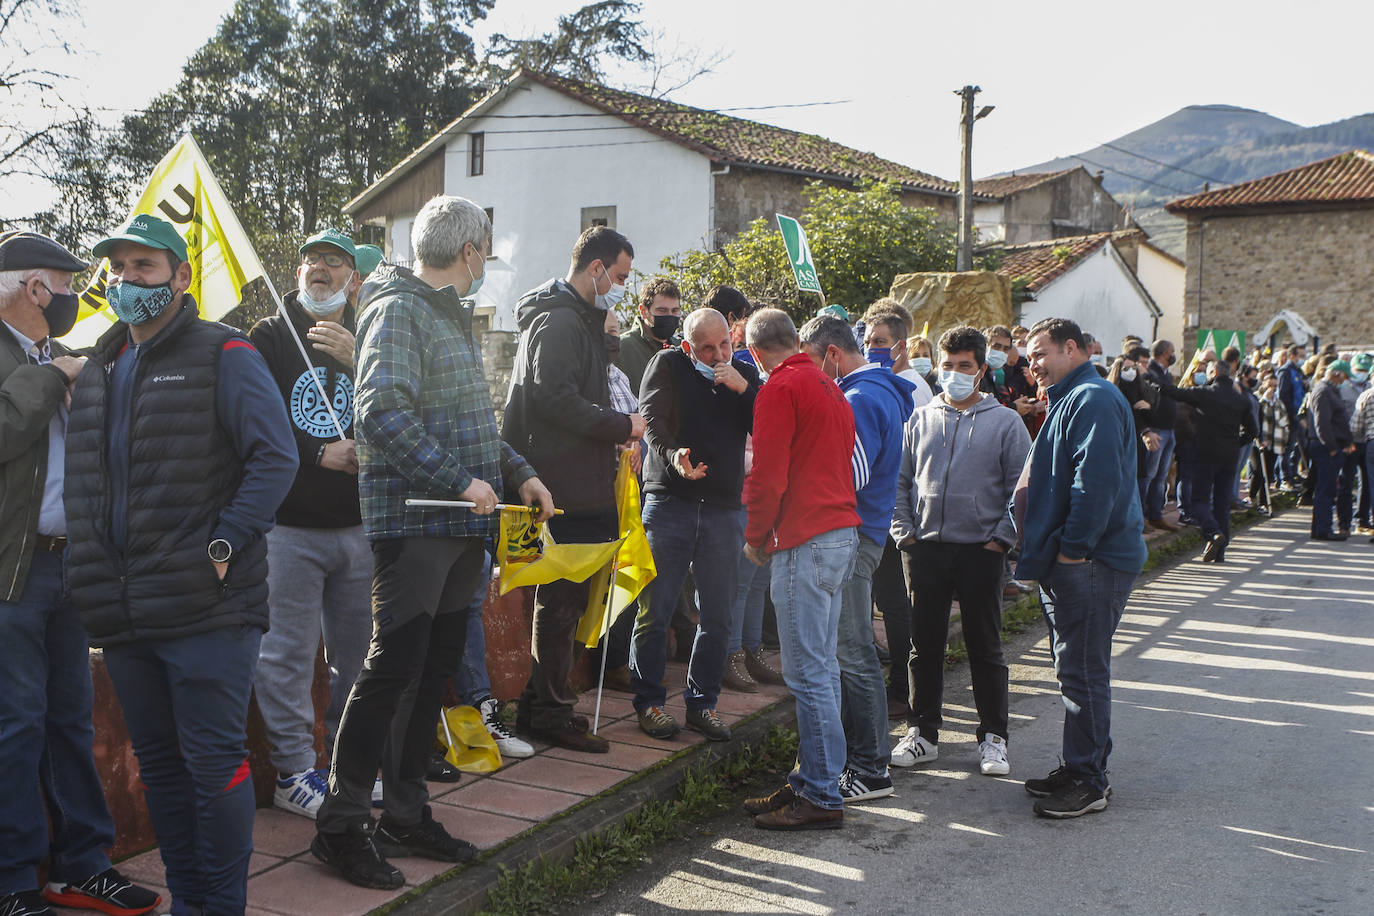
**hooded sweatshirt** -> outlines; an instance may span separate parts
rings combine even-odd
[[[961,544],[985,544],[991,539],[1010,548],[1016,541],[1014,526],[1007,508],[1030,447],[1029,433],[1017,412],[1000,404],[994,396],[987,394],[963,412],[949,405],[941,396],[915,412],[906,425],[891,533],[897,544],[910,537],[926,541]]]
[[[870,364],[847,374],[837,381],[853,411],[856,435],[852,465],[860,524],[859,533],[879,545],[885,543],[892,516],[902,452],[902,428],[914,409],[915,385],[884,368]]]
[[[566,280],[554,279],[523,296],[516,307],[521,334],[502,425],[502,437],[536,469],[556,502],[570,516],[592,518],[590,529],[580,527],[574,541],[613,539],[618,533],[614,489],[617,460],[616,445],[629,439],[633,426],[629,416],[611,409],[604,337],[605,312],[584,300]],[[559,520],[565,532],[573,529],[567,518]]]

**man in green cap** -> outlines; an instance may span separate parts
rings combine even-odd
[[[374,271],[385,259],[384,253],[380,247],[370,244],[356,245],[355,261],[358,272],[364,279]]]
[[[259,352],[236,329],[199,319],[185,243],[171,224],[151,215],[139,215],[92,250],[109,259],[108,303],[119,321],[95,343],[74,387],[66,441],[65,513],[67,519],[70,593],[93,644],[104,649],[104,661],[122,708],[139,767],[175,913],[243,913],[256,800],[244,748],[247,712],[262,633],[268,626],[265,535],[295,475],[297,459],[282,401]]]
[[[280,312],[255,324],[249,335],[275,379],[279,400],[286,405],[299,462],[295,481],[276,514],[276,527],[267,534],[270,627],[262,640],[254,687],[278,777],[273,800],[276,807],[313,819],[327,791],[327,771],[316,767],[312,689],[316,651],[323,637],[331,693],[324,717],[325,751],[331,755],[343,708],[367,652],[372,630],[370,599],[372,559],[361,523],[354,431],[354,297],[361,284],[353,239],[331,228],[309,237],[299,248],[298,287],[285,295]]]

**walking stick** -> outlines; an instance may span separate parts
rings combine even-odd
[[[612,560],[607,589],[606,610],[601,638],[602,644],[601,661],[598,681],[597,696],[591,733],[596,735],[599,727],[599,718],[603,693],[609,632],[611,626],[613,601],[616,573],[618,569],[618,557]]]

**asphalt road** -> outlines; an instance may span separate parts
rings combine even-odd
[[[946,690],[946,729],[934,769],[893,770],[896,796],[848,809],[844,830],[782,835],[757,829],[741,814],[701,823],[694,839],[661,852],[596,902],[574,907],[578,914],[797,913],[925,914],[929,913],[1374,914],[1374,547],[1363,536],[1340,545],[1308,542],[1306,511],[1294,510],[1237,536],[1220,567],[1191,560],[1138,584],[1115,642],[1112,798],[1107,811],[1060,823],[1036,818],[1020,781],[1056,767],[1063,713],[1041,629],[1011,646],[1011,777],[991,778],[978,774],[972,700],[965,673],[955,673]]]

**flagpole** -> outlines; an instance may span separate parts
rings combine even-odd
[[[608,580],[606,610],[602,634],[601,659],[592,731],[593,735],[597,734],[599,726],[599,718],[604,687],[609,632],[611,624],[611,617],[616,576],[618,568],[617,559],[613,559]]]
[[[253,254],[270,293],[297,347],[309,369],[309,373],[314,384],[341,440],[347,438],[344,428],[321,381],[315,372],[315,368],[289,316],[286,312],[282,298],[275,288],[268,272],[254,250]],[[227,200],[193,135],[187,133],[185,137],[198,158],[207,165],[204,179],[221,198]],[[251,239],[244,230],[231,206],[227,215],[227,220],[232,220],[234,226],[251,247]]]

